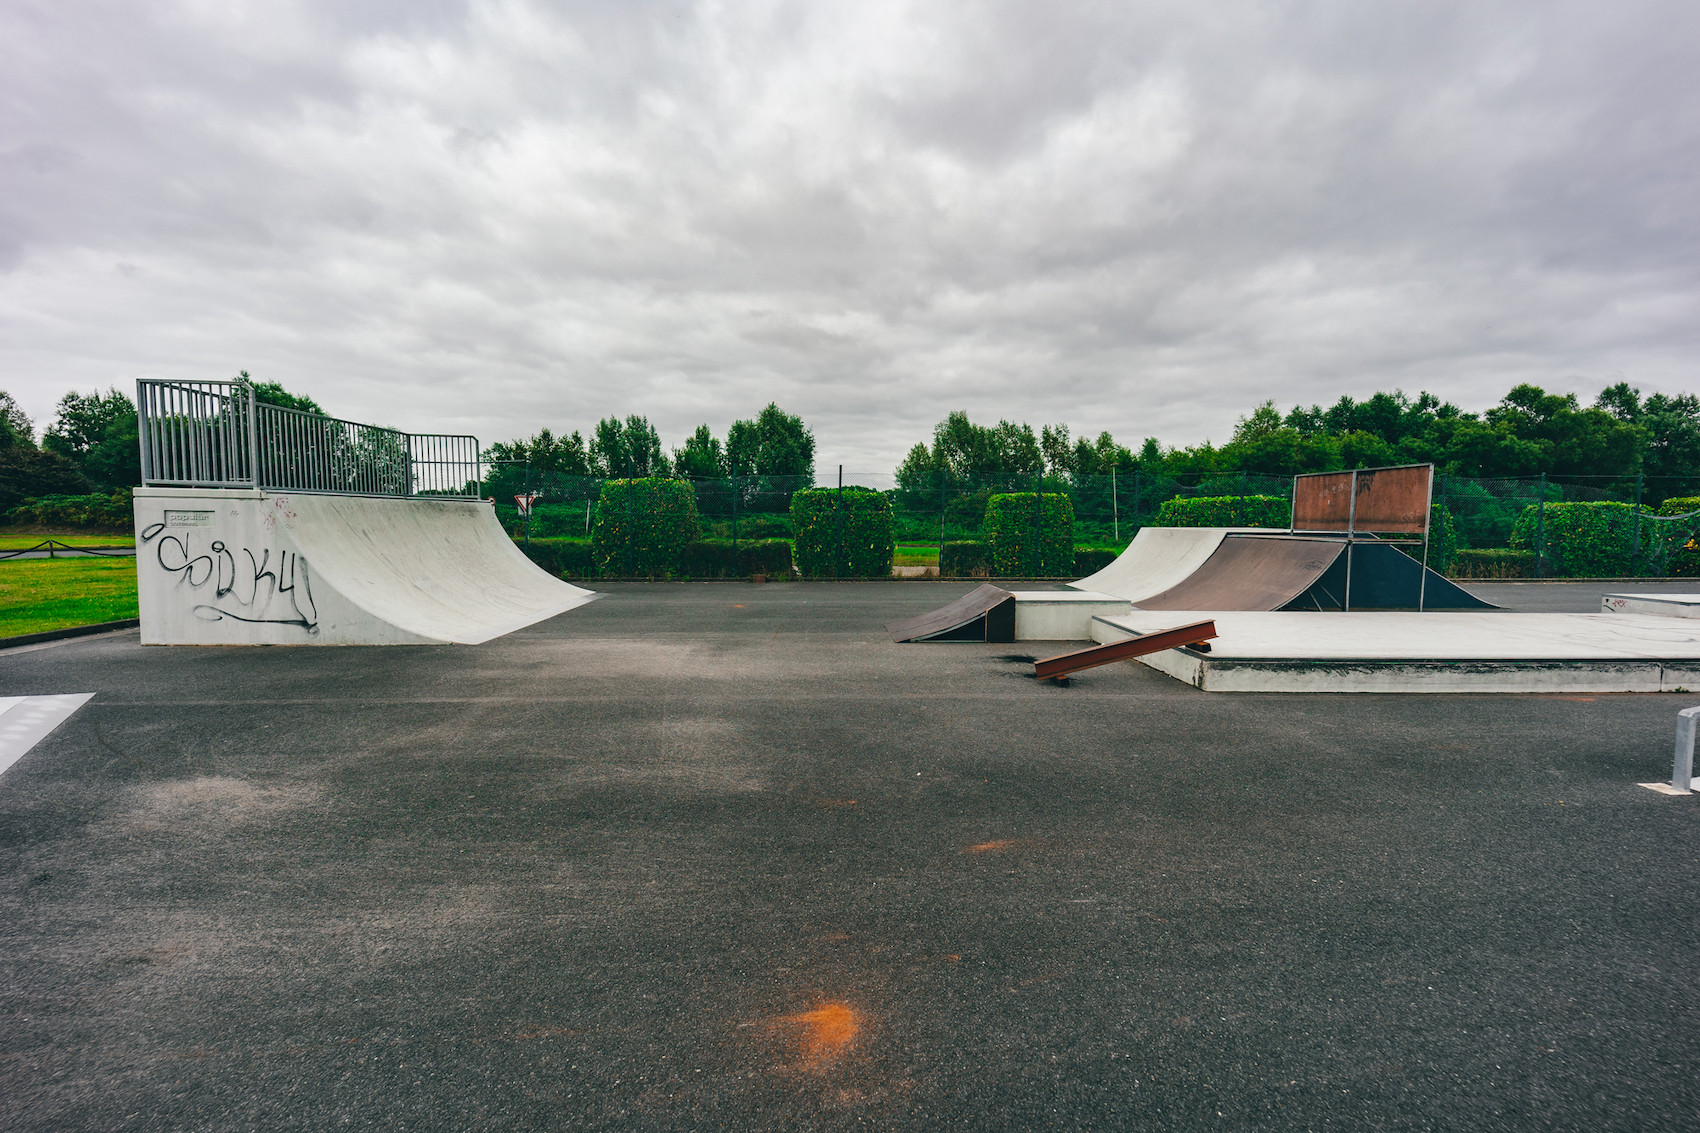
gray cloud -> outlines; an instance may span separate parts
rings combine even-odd
[[[344,416],[500,438],[642,411],[676,444],[701,420],[718,430],[773,399],[815,425],[823,463],[883,473],[949,410],[1185,443],[1228,434],[1236,416],[1267,396],[1287,405],[1400,386],[1483,408],[1519,380],[1591,393],[1620,378],[1650,390],[1691,390],[1697,316],[1695,13],[1680,4],[1347,4],[715,3],[229,4],[15,3],[0,13],[0,382],[41,419],[65,389],[248,370],[309,394]]]

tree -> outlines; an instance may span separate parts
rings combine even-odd
[[[588,454],[591,474],[605,478],[662,477],[670,475],[670,465],[655,429],[643,415],[629,415],[623,423],[614,416],[598,421],[589,445]]]
[[[1063,475],[1077,472],[1076,447],[1070,445],[1070,430],[1068,424],[1042,426],[1040,437],[1040,448],[1049,472],[1054,475]],[[1081,443],[1089,452],[1090,446],[1083,437]]]
[[[9,447],[20,442],[32,448],[34,447],[33,424],[9,393],[0,389],[0,447]]]
[[[55,421],[43,437],[43,448],[64,457],[93,483],[105,489],[137,485],[141,479],[138,418],[135,405],[126,395],[113,388],[104,393],[95,392],[91,394],[67,393],[59,402]]]
[[[748,475],[794,477],[798,479],[797,488],[812,486],[814,478],[815,437],[801,418],[784,412],[771,402],[754,420],[735,421],[729,430],[726,445],[726,457],[730,474],[736,476]]]
[[[246,370],[239,372],[235,382],[252,390],[256,402],[322,415],[326,415],[324,410],[310,397],[290,393],[277,382],[255,382]]]
[[[728,474],[726,454],[720,441],[714,437],[708,425],[702,423],[686,441],[683,447],[673,451],[673,463],[676,474],[689,480],[712,480],[725,478]]]

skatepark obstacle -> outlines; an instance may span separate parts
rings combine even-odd
[[[1164,650],[1185,647],[1196,647],[1217,636],[1213,620],[1205,620],[1169,629],[1153,631],[1143,635],[1098,645],[1034,662],[1036,678],[1063,680],[1074,673]]]
[[[596,595],[552,577],[531,563],[500,527],[490,502],[479,499],[478,441],[470,436],[421,436],[260,404],[242,382],[177,383],[138,381],[144,486],[134,492],[140,618],[143,644],[254,645],[477,644],[582,605]]]
[[[917,617],[887,624],[886,629],[894,642],[947,641],[977,641],[1005,643],[1016,641],[1016,594],[986,583],[948,605]]]

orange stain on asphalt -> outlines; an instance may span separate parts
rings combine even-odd
[[[862,1015],[853,1008],[844,1003],[828,1003],[808,1012],[780,1017],[779,1023],[801,1024],[805,1029],[802,1041],[807,1064],[815,1064],[837,1055],[860,1032]]]
[[[974,853],[992,852],[1008,848],[1016,843],[1012,838],[1003,840],[996,840],[968,846],[965,852]]]

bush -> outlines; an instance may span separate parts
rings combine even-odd
[[[792,527],[795,533],[794,553],[798,570],[808,577],[890,578],[895,547],[889,498],[881,492],[861,487],[842,488],[842,513],[838,489],[804,489],[793,493],[791,503]]]
[[[988,498],[983,532],[991,553],[994,576],[1071,577],[1074,563],[1073,509],[1070,497],[1061,493],[1001,493]]]
[[[1506,579],[1531,578],[1535,576],[1535,556],[1532,552],[1502,549],[1459,549],[1451,560],[1449,577],[1460,579]]]
[[[733,562],[734,544],[728,540],[701,540],[688,544],[681,556],[678,572],[691,578],[739,578],[761,573],[771,578],[783,578],[790,576],[792,565],[792,544],[785,540],[739,541],[736,547],[737,559]]]
[[[601,575],[617,577],[666,577],[676,571],[684,547],[698,536],[699,524],[693,487],[688,481],[654,478],[604,481],[593,524],[592,551],[594,566]]]
[[[1459,551],[1457,526],[1451,514],[1439,504],[1431,505],[1431,519],[1427,566],[1443,575],[1447,573]],[[1424,548],[1420,544],[1400,545],[1401,550],[1420,562],[1424,554]]]
[[[519,548],[540,568],[557,577],[568,578],[593,578],[596,574],[591,543],[583,539],[551,538],[534,538],[528,547],[521,543]]]
[[[1188,498],[1176,497],[1163,503],[1151,525],[1162,527],[1248,527],[1289,528],[1291,520],[1291,503],[1283,497],[1263,495],[1250,496],[1200,497]]]
[[[991,570],[991,553],[987,544],[977,541],[953,541],[944,543],[941,549],[939,577],[988,577]]]
[[[6,519],[16,524],[62,527],[133,529],[134,519],[131,488],[122,488],[107,494],[77,495],[51,495],[26,500],[6,513]]]
[[[1074,554],[1074,574],[1078,579],[1097,572],[1107,566],[1117,558],[1120,552],[1112,549],[1086,548],[1076,548]]]
[[[1633,537],[1637,526],[1635,506],[1618,502],[1558,502],[1545,505],[1545,574],[1550,577],[1621,577],[1629,573],[1633,559],[1638,567],[1665,560],[1666,549],[1655,546],[1657,535],[1645,518],[1640,522],[1641,554],[1632,556]],[[1511,548],[1539,553],[1539,534],[1542,521],[1539,505],[1529,505],[1517,519],[1510,538]]]

